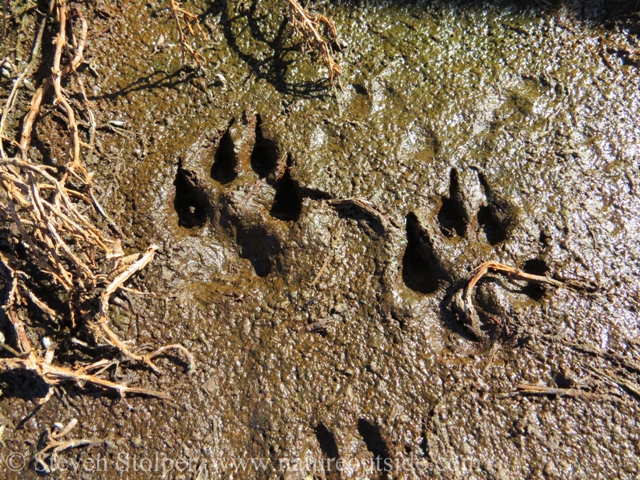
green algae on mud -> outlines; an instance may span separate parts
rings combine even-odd
[[[166,361],[167,376],[140,375],[129,379],[170,391],[179,406],[142,398],[129,400],[135,411],[115,399],[83,396],[51,400],[24,429],[4,435],[10,449],[35,439],[40,428],[73,413],[87,433],[117,439],[117,452],[105,452],[112,461],[119,454],[187,456],[212,478],[232,473],[214,460],[255,456],[268,459],[268,468],[251,478],[305,478],[311,471],[280,472],[282,459],[339,457],[348,460],[420,458],[425,477],[632,476],[638,467],[637,400],[592,375],[586,365],[611,368],[616,363],[569,348],[564,340],[638,358],[638,130],[633,119],[640,100],[637,66],[623,61],[614,51],[635,35],[597,21],[581,20],[569,4],[546,10],[508,2],[318,4],[317,8],[334,19],[343,43],[341,89],[331,89],[323,73],[288,35],[278,3],[197,3],[212,41],[203,51],[208,63],[203,72],[180,69],[177,46],[151,54],[158,37],[175,38],[169,16],[160,3],[118,3],[116,19],[89,13],[94,31],[109,31],[92,39],[87,53],[99,76],[84,75],[88,94],[100,119],[125,121],[131,135],[101,134],[95,180],[109,209],[137,249],[151,239],[163,247],[139,286],[156,293],[156,298],[130,296],[131,321],[119,324],[123,336],[140,344],[185,341],[199,364],[190,377]],[[478,288],[477,305],[504,323],[488,328],[495,341],[490,350],[474,342],[443,306],[455,283],[486,260],[598,281],[602,295],[583,296],[568,292],[534,292],[492,279]],[[518,396],[500,399],[520,382],[581,388],[620,396],[620,402]],[[4,415],[19,421],[33,406],[16,396],[2,402]],[[335,208],[328,200],[354,198],[369,201],[386,221],[357,206]],[[212,172],[218,148],[228,131],[227,148],[217,156],[233,175],[216,180]],[[140,436],[145,440],[134,450],[129,441]],[[357,478],[358,472],[341,472],[340,478]],[[77,451],[78,458],[90,458],[94,451]],[[129,472],[130,478],[144,478],[144,472]],[[635,383],[637,372],[623,371]],[[117,478],[112,468],[102,477]]]

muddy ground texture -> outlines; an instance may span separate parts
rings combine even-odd
[[[640,252],[640,217],[638,28],[628,4],[602,1],[523,5],[512,2],[323,3],[314,7],[335,20],[343,48],[335,55],[343,71],[339,88],[331,88],[324,73],[287,30],[282,5],[273,1],[188,3],[211,38],[197,43],[207,61],[203,70],[182,68],[172,20],[165,2],[81,3],[90,27],[83,78],[101,129],[95,154],[86,160],[102,202],[125,234],[130,251],[161,245],[155,261],[130,284],[153,295],[121,294],[111,316],[119,334],[136,345],[182,343],[195,355],[196,367],[188,373],[178,358],[159,359],[164,375],[127,367],[113,373],[113,379],[169,393],[175,402],[141,397],[120,398],[89,387],[66,386],[41,408],[35,406],[42,392],[35,380],[15,374],[2,376],[3,459],[12,451],[34,455],[43,429],[77,416],[80,424],[71,436],[109,439],[108,446],[70,450],[61,455],[79,462],[102,455],[109,461],[105,471],[74,474],[72,478],[150,478],[145,466],[135,469],[133,458],[188,458],[191,470],[167,473],[167,478],[473,478],[633,478],[640,469],[638,275]],[[494,274],[483,278],[474,298],[488,342],[477,339],[452,311],[450,299],[476,266],[491,259],[529,272],[595,283],[597,292],[542,288]],[[63,161],[66,133],[53,105],[41,114],[33,153],[55,164]],[[305,458],[364,463],[382,459],[383,471],[341,470],[303,463]],[[224,461],[244,457],[265,458],[265,468],[238,473]],[[22,22],[22,55],[28,50],[36,16],[32,13]],[[521,384],[557,388],[557,395],[516,393]],[[32,468],[5,475],[19,479],[38,476]],[[408,458],[415,465],[404,472],[396,467]],[[301,468],[282,468],[302,458]]]

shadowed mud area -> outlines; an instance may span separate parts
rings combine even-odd
[[[104,205],[138,250],[152,242],[161,245],[157,258],[131,285],[156,296],[129,293],[112,315],[122,337],[144,346],[180,342],[195,355],[196,369],[187,374],[174,359],[158,360],[164,375],[134,369],[118,380],[169,392],[176,401],[94,395],[70,387],[36,410],[37,388],[28,378],[5,378],[1,405],[6,451],[35,452],[40,432],[54,422],[79,418],[76,435],[112,439],[113,447],[76,449],[60,454],[79,463],[102,454],[108,468],[85,478],[149,478],[145,457],[161,473],[155,458],[184,459],[190,468],[166,474],[168,478],[633,478],[640,467],[638,276],[640,248],[640,164],[638,28],[612,12],[621,4],[603,1],[524,4],[509,2],[333,2],[314,7],[334,20],[344,47],[336,55],[344,74],[335,90],[287,31],[281,5],[270,1],[190,3],[210,36],[204,72],[180,69],[179,45],[152,51],[160,35],[175,45],[173,24],[165,3],[112,2],[84,7],[91,26],[86,56],[94,71],[82,74],[99,123],[120,120],[126,127],[99,135],[100,163],[89,164]],[[490,343],[478,342],[456,318],[448,304],[453,293],[478,265],[492,259],[530,272],[596,283],[597,293],[547,289],[492,274],[481,280],[474,299]],[[591,395],[525,395],[514,393],[522,383]],[[239,474],[230,461],[243,458],[262,459]],[[374,471],[354,467],[372,463],[381,466]],[[33,469],[14,478],[37,477]]]

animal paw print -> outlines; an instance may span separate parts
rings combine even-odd
[[[442,197],[437,211],[416,213],[410,212],[406,218],[407,245],[403,260],[403,279],[406,286],[423,294],[431,294],[446,286],[447,294],[441,305],[444,317],[452,313],[466,323],[464,316],[457,314],[455,299],[469,273],[484,260],[497,256],[497,246],[509,241],[512,232],[518,223],[518,209],[508,200],[494,192],[484,174],[477,169],[472,168],[460,172],[455,168],[450,171],[449,194]],[[479,340],[488,341],[487,329],[501,327],[510,335],[507,319],[513,314],[513,307],[519,303],[518,293],[524,293],[530,299],[539,300],[544,292],[539,287],[529,286],[518,292],[503,284],[495,277],[481,281],[474,299],[485,326],[465,323],[467,329]],[[520,267],[526,272],[541,275],[549,269],[544,261],[536,258],[527,261]]]
[[[208,221],[227,230],[236,241],[240,257],[250,260],[257,276],[265,277],[275,269],[282,269],[287,233],[286,223],[297,219],[300,214],[303,196],[291,174],[292,157],[280,151],[278,143],[268,134],[262,123],[260,116],[246,112],[240,121],[232,120],[225,129],[208,136],[192,147],[179,165],[175,182],[176,194],[174,204],[181,226],[191,229],[203,227]]]
[[[336,221],[351,221],[363,226],[361,231],[379,246],[369,250],[374,257],[375,272],[380,278],[376,299],[377,309],[386,318],[402,319],[411,310],[401,290],[403,285],[416,292],[429,295],[446,288],[449,292],[444,302],[450,302],[451,295],[471,270],[484,260],[496,258],[498,246],[508,241],[518,219],[517,208],[493,190],[484,174],[476,169],[450,170],[449,193],[441,197],[433,209],[409,212],[404,227],[398,220],[402,218],[398,212],[387,212],[364,198],[332,198],[326,193],[308,188],[297,181],[295,159],[281,148],[273,133],[262,122],[260,116],[246,113],[238,120],[233,120],[224,128],[204,138],[188,150],[178,168],[175,183],[176,193],[174,205],[181,226],[197,231],[206,225],[224,229],[235,244],[239,257],[249,260],[257,276],[265,277],[273,273],[286,275],[293,266],[299,271],[305,267],[296,263],[295,247],[299,249],[299,234],[293,226],[313,209],[331,207],[337,212]],[[499,324],[513,302],[504,286],[483,281],[475,293],[479,311],[487,323]],[[546,263],[534,258],[520,267],[531,273],[545,273]],[[486,335],[476,325],[469,329],[476,337],[486,340]],[[313,206],[306,200],[324,200],[324,207],[317,203]],[[527,293],[532,297],[541,293],[531,288]],[[304,228],[316,229],[313,220]],[[322,234],[314,231],[308,235]]]
[[[383,436],[380,426],[361,417],[357,424],[357,436],[353,431],[353,435],[356,445],[356,453],[354,458],[342,458],[340,451],[347,451],[353,455],[353,448],[340,448],[339,443],[345,442],[346,438],[338,437],[323,423],[319,423],[315,428],[315,435],[324,458],[322,462],[324,478],[329,479],[336,479],[344,478],[344,464],[357,471],[353,472],[356,476],[365,473],[369,474],[368,478],[387,479],[394,466],[394,460],[388,443]]]
[[[437,212],[412,212],[407,215],[407,248],[404,258],[404,281],[410,288],[423,293],[432,293],[444,283],[454,283],[462,278],[478,259],[491,254],[493,246],[505,241],[517,223],[517,209],[506,200],[494,193],[481,173],[471,169],[460,174],[455,168],[450,172],[449,195],[441,198],[441,204]]]

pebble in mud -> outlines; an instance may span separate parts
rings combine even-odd
[[[138,436],[137,436],[131,439],[131,445],[135,448],[140,448],[143,444],[144,443],[142,437]]]

